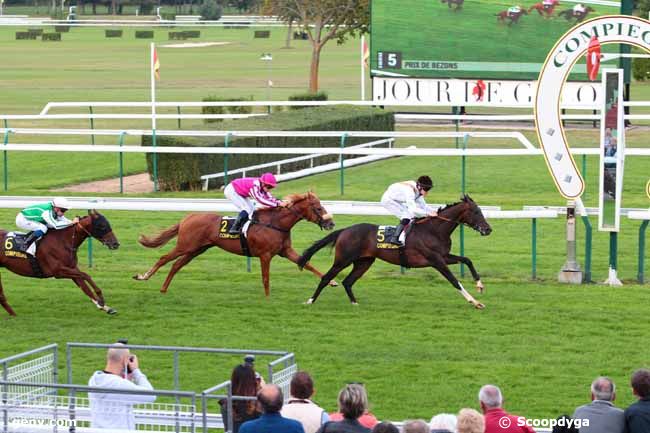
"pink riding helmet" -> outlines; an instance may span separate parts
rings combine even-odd
[[[260,181],[265,184],[272,187],[276,187],[277,185],[277,181],[275,177],[272,173],[267,172],[267,173],[262,174],[260,178]]]

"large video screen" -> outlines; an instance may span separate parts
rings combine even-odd
[[[565,32],[579,22],[603,15],[620,14],[621,8],[620,1],[589,0],[583,1],[548,0],[373,0],[371,4],[371,68],[373,76],[432,78],[469,78],[535,80],[549,51]],[[570,80],[587,80],[586,68],[583,61],[574,67]],[[603,52],[615,53],[619,50],[617,45],[603,46]]]

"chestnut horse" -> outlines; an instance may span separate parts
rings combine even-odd
[[[496,16],[498,21],[505,22],[506,18],[510,20],[508,27],[515,23],[518,23],[521,16],[524,15],[528,15],[527,9],[521,9],[520,11],[515,13],[511,13],[507,10],[497,13]]]
[[[43,278],[71,279],[92,301],[98,308],[110,314],[115,314],[116,310],[106,305],[104,301],[103,293],[88,274],[79,270],[77,260],[77,250],[87,237],[93,237],[112,250],[119,248],[119,243],[113,232],[107,219],[102,215],[94,210],[89,210],[89,215],[80,219],[78,223],[63,229],[49,231],[38,243],[34,264],[27,258],[21,258],[6,255],[4,246],[7,246],[6,230],[0,230],[0,238],[3,246],[0,250],[0,266],[6,268],[12,272],[26,277]],[[15,316],[15,312],[8,304],[0,281],[0,303],[10,315]]]
[[[478,291],[482,293],[484,288],[479,275],[469,258],[450,254],[451,244],[451,235],[459,224],[467,225],[485,236],[490,234],[492,229],[483,216],[480,207],[466,194],[459,202],[438,210],[438,216],[419,219],[412,225],[403,250],[403,254],[409,267],[434,267],[476,308],[481,309],[485,306],[474,299],[451,272],[447,265],[461,263],[467,265],[476,283]],[[352,304],[358,304],[351,287],[368,270],[377,258],[396,265],[402,264],[399,250],[395,248],[378,248],[378,226],[370,224],[357,224],[337,231],[316,242],[304,252],[299,261],[299,266],[304,265],[318,251],[328,245],[335,245],[335,257],[333,265],[323,277],[312,297],[308,299],[307,304],[314,303],[327,283],[345,268],[352,264],[354,268],[342,283]]]
[[[263,283],[266,297],[270,295],[269,280],[269,271],[271,259],[278,254],[297,264],[299,254],[291,247],[290,229],[303,218],[327,230],[331,230],[335,225],[330,214],[324,209],[316,195],[309,192],[304,194],[294,194],[284,198],[288,203],[286,207],[257,210],[247,233],[247,241],[251,257],[260,257]],[[222,226],[222,216],[215,214],[190,214],[178,223],[153,237],[140,236],[139,241],[145,247],[156,248],[165,244],[174,237],[179,236],[174,249],[160,258],[146,273],[133,276],[137,280],[147,280],[155,274],[160,267],[173,260],[178,259],[173,265],[160,291],[165,294],[175,274],[184,266],[211,247],[217,246],[231,253],[244,255],[239,237],[232,239],[219,237]],[[324,275],[308,264],[303,265],[320,278]]]
[[[559,4],[559,0],[553,0],[552,4],[546,5],[542,2],[536,3],[528,9],[528,14],[535,10],[542,16],[546,18],[550,18],[553,14],[555,7]]]

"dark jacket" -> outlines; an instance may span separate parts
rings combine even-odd
[[[235,400],[233,403],[233,410],[235,414],[233,421],[233,433],[238,433],[241,425],[247,421],[257,419],[262,414],[257,409],[250,413],[247,410],[247,401]],[[227,400],[224,399],[219,401],[224,428],[224,430],[227,430],[229,416],[227,408]]]
[[[629,406],[624,412],[625,422],[625,433],[646,433],[650,432],[650,397],[646,397]]]
[[[371,430],[363,426],[356,420],[345,419],[337,422],[328,422],[323,425],[316,433],[371,433]]]
[[[283,417],[278,413],[264,413],[257,419],[245,422],[240,429],[240,433],[305,433],[301,423],[295,420]]]

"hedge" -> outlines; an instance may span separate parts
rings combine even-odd
[[[37,35],[35,33],[29,32],[15,32],[15,39],[18,40],[33,40],[37,39]]]
[[[105,37],[108,38],[121,38],[123,34],[123,30],[110,29],[106,29],[108,30],[105,30]]]
[[[254,38],[269,38],[271,32],[268,30],[258,30],[254,31]]]
[[[394,130],[394,113],[370,107],[342,106],[322,106],[296,111],[274,113],[268,116],[235,120],[226,123],[210,124],[210,130],[273,130],[296,131],[333,131]],[[158,154],[158,176],[160,189],[169,191],[195,189],[199,189],[201,185],[200,176],[224,171],[224,154]],[[266,137],[236,137],[230,139],[228,147],[339,147],[340,137]],[[209,146],[224,147],[224,137],[165,137],[157,137],[157,146],[205,147]],[[240,154],[228,156],[228,170],[294,157],[297,155]],[[284,166],[286,171],[293,171],[309,167],[309,160]],[[368,142],[368,138],[348,138],[345,145],[349,146]],[[321,158],[322,163],[338,161],[337,154]],[[149,173],[153,176],[152,167],[152,154],[146,156]],[[142,136],[142,145],[151,146],[151,136]],[[209,186],[214,187],[222,183],[223,179],[217,179]],[[256,175],[261,173],[250,173]]]
[[[328,101],[328,96],[326,92],[321,91],[316,93],[306,92],[307,93],[296,94],[289,96],[288,101]],[[310,106],[289,106],[290,109],[293,110],[304,109]]]
[[[69,32],[70,28],[70,26],[55,26],[54,28],[56,33],[65,33]]]
[[[190,39],[195,38],[200,38],[201,33],[200,30],[189,30],[182,32],[184,33],[186,38]]]
[[[61,33],[43,33],[42,36],[42,41],[61,41]]]
[[[28,29],[28,31],[30,34],[34,34],[36,36],[41,36],[43,33],[43,29]]]
[[[152,39],[154,36],[154,32],[152,31],[145,30],[141,31],[137,31],[137,29],[135,33],[135,38],[142,39]]]
[[[223,114],[227,111],[231,114],[248,114],[252,113],[253,106],[202,106],[202,114]],[[203,98],[203,102],[230,102],[243,101],[246,99],[238,98],[223,98],[215,96],[210,96]],[[214,123],[223,121],[223,119],[216,118],[212,119],[204,119],[204,123]]]
[[[183,40],[187,39],[186,33],[182,31],[178,32],[169,32],[168,35],[169,40]]]

